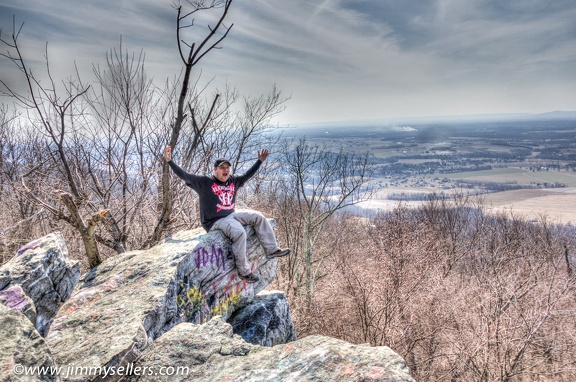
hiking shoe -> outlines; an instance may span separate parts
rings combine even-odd
[[[276,251],[272,253],[267,255],[267,259],[277,258],[278,257],[282,257],[287,255],[292,251],[288,248],[284,248],[286,249],[279,249]]]
[[[254,283],[259,281],[260,279],[258,276],[253,274],[254,273],[250,273],[246,275],[243,275],[239,274],[239,277],[249,283]]]

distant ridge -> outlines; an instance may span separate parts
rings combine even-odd
[[[548,112],[535,115],[534,118],[545,119],[576,119],[576,111],[551,111],[553,112]]]
[[[397,125],[404,124],[408,124],[448,122],[474,122],[497,121],[530,120],[576,120],[576,111],[552,111],[538,114],[524,113],[501,113],[439,116],[415,117],[403,117],[383,119],[367,119],[363,120],[359,119],[321,122],[299,123],[288,126],[291,128],[317,128],[349,126],[372,124],[384,124],[388,125],[393,124]]]

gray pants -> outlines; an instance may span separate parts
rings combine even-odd
[[[240,274],[245,275],[251,273],[251,267],[247,259],[246,246],[246,232],[243,225],[250,225],[254,227],[255,233],[264,249],[266,255],[274,252],[279,249],[273,229],[267,219],[260,212],[249,210],[237,211],[215,222],[211,228],[211,231],[217,229],[221,230],[232,242],[232,251],[235,258],[235,262]]]

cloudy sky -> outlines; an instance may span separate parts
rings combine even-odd
[[[538,113],[559,110],[576,110],[576,0],[234,0],[228,23],[235,23],[221,50],[212,52],[201,64],[204,79],[214,78],[213,86],[221,86],[226,82],[237,87],[244,94],[257,96],[268,91],[274,84],[286,95],[291,96],[286,109],[277,119],[277,123],[295,125],[310,122],[495,113]],[[123,41],[123,48],[137,52],[145,50],[148,71],[158,82],[178,74],[182,66],[176,49],[175,28],[176,11],[171,0],[0,0],[0,24],[3,38],[9,37],[12,29],[12,16],[16,15],[17,24],[25,22],[20,42],[35,71],[41,72],[44,46],[48,41],[48,53],[55,76],[66,77],[73,74],[75,62],[82,76],[91,76],[93,64],[103,64],[106,52]],[[13,85],[19,83],[10,63],[3,58],[0,62],[0,77]],[[205,24],[196,19],[197,28]]]

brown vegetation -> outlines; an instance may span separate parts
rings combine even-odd
[[[567,381],[575,379],[576,321],[575,280],[573,270],[576,248],[575,230],[573,226],[554,226],[544,219],[538,223],[528,222],[510,214],[488,215],[474,198],[461,197],[431,201],[416,209],[402,207],[367,218],[345,215],[331,220],[316,250],[324,258],[323,270],[317,279],[311,315],[304,314],[296,295],[290,298],[298,334],[321,333],[354,342],[389,346],[404,357],[416,380],[429,381]],[[282,289],[285,279],[279,278],[278,287]],[[282,274],[287,273],[282,263]]]

